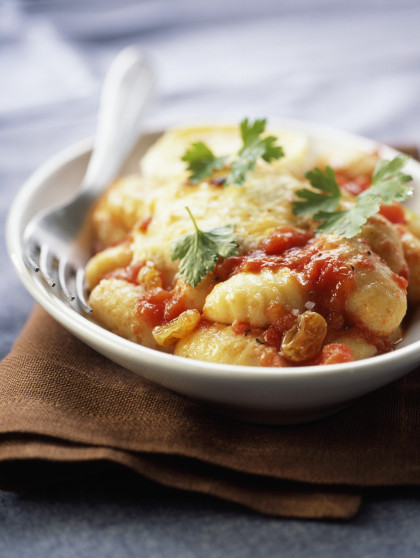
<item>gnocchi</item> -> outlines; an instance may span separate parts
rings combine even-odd
[[[271,163],[260,159],[248,173],[241,186],[225,185],[229,165],[240,143],[232,127],[210,126],[178,129],[165,133],[142,158],[139,174],[118,178],[97,201],[90,217],[93,254],[85,269],[94,319],[112,332],[147,347],[187,358],[234,365],[284,367],[335,363],[367,358],[392,350],[401,338],[401,327],[409,305],[420,301],[420,221],[400,204],[393,211],[381,209],[362,226],[359,233],[350,239],[331,232],[318,233],[315,219],[292,211],[297,192],[308,186],[307,174],[310,157],[310,140],[299,132],[273,131],[284,143],[285,158]],[[178,257],[173,257],[174,241],[198,231],[215,230],[228,224],[234,229],[235,252],[227,256],[218,255],[196,285],[187,280]],[[378,157],[377,153],[353,154],[343,152],[336,173],[338,187],[347,194],[342,207],[355,205],[359,191],[369,186]],[[188,144],[208,139],[216,157],[226,154],[225,163],[192,184],[188,179],[187,167],[181,157]],[[318,158],[318,165],[331,164],[327,153]],[[186,209],[195,217],[193,223]]]
[[[234,275],[225,281],[217,284],[207,296],[203,309],[203,316],[210,321],[231,324],[236,320],[248,323],[253,327],[266,327],[292,310],[303,311],[305,300],[304,293],[305,289],[299,282],[297,274],[286,268],[273,272],[269,270],[263,270],[258,273],[242,272]]]

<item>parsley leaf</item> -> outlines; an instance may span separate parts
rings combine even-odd
[[[190,149],[185,152],[181,159],[189,164],[188,169],[192,173],[189,179],[190,183],[195,184],[212,174],[214,170],[218,170],[224,167],[226,157],[216,157],[212,151],[207,145],[200,141],[193,143]]]
[[[268,163],[272,160],[281,158],[284,154],[282,147],[275,145],[277,138],[270,136],[260,139],[260,135],[264,132],[266,124],[266,119],[256,120],[251,124],[246,117],[240,124],[240,127],[243,145],[239,151],[236,159],[233,161],[231,170],[225,182],[226,186],[230,184],[243,185],[245,181],[247,173],[255,168],[255,164],[259,156]]]
[[[171,248],[171,260],[180,259],[179,270],[184,277],[185,281],[195,288],[207,273],[213,271],[219,256],[226,258],[237,253],[238,249],[236,238],[233,234],[234,225],[227,225],[223,227],[219,227],[206,231],[200,230],[190,210],[187,206],[186,209],[194,225],[195,232],[185,234],[173,242]]]
[[[309,180],[313,187],[320,191],[320,193],[307,189],[300,189],[295,193],[305,201],[296,201],[293,205],[293,210],[296,215],[303,215],[308,213],[312,213],[316,214],[321,211],[335,211],[339,204],[341,197],[341,192],[336,182],[334,170],[327,166],[324,173],[318,168],[308,172],[305,175]]]
[[[357,199],[355,206],[349,210],[335,211],[336,212],[322,211],[316,213],[316,220],[324,221],[317,227],[317,232],[322,233],[333,233],[341,235],[346,238],[350,238],[360,232],[362,227],[370,217],[374,215],[379,211],[381,203],[378,195],[367,191],[365,195],[360,195]]]
[[[390,204],[395,201],[402,202],[412,195],[412,188],[408,183],[412,181],[412,177],[401,172],[409,156],[399,156],[389,161],[385,160],[378,162],[373,175],[371,186],[357,197],[355,205],[349,209],[336,211],[342,198],[342,194],[337,185],[334,172],[329,166],[324,172],[317,168],[313,171],[308,172],[306,176],[314,188],[320,191],[319,193],[308,189],[297,190],[296,195],[302,199],[293,203],[293,212],[297,215],[311,214],[314,220],[321,222],[315,230],[319,233],[333,233],[342,235],[346,238],[350,238],[360,233],[362,227],[368,219],[379,211],[381,204]]]
[[[383,204],[389,204],[395,201],[402,202],[412,195],[412,186],[407,184],[412,181],[412,177],[401,172],[402,169],[410,157],[405,155],[396,157],[390,161],[386,160],[380,161],[376,167],[373,176],[371,190],[381,196]]]
[[[283,157],[284,153],[281,146],[276,145],[277,138],[273,136],[260,137],[265,130],[266,123],[265,119],[256,120],[252,123],[246,118],[240,124],[240,129],[242,140],[242,145],[231,165],[231,169],[225,182],[226,186],[230,184],[243,185],[245,181],[247,173],[254,169],[257,159],[261,158],[267,162]],[[181,159],[188,163],[188,170],[192,173],[189,179],[190,183],[195,184],[208,177],[216,170],[220,170],[226,163],[227,156],[216,157],[210,148],[202,141],[193,143],[191,147],[185,152]]]

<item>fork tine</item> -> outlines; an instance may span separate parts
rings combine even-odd
[[[35,243],[32,242],[27,244],[27,249],[24,255],[25,261],[25,262],[34,272],[38,273],[40,269],[38,263],[35,258],[35,252],[39,252],[36,250]]]
[[[53,277],[52,269],[53,263],[53,254],[49,248],[46,244],[42,244],[40,249],[39,264],[39,270],[42,275],[44,279],[51,287],[55,287],[56,283]]]
[[[58,262],[58,282],[61,289],[65,296],[71,301],[75,301],[75,296],[73,295],[68,287],[68,282],[71,271],[71,266],[66,258],[61,257]]]
[[[92,314],[92,308],[88,304],[85,297],[85,272],[83,268],[79,268],[76,273],[76,290],[78,301],[84,311],[89,314]]]

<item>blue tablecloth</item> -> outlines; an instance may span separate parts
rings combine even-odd
[[[47,0],[3,0],[0,4],[0,213],[1,224],[0,275],[0,358],[6,356],[33,306],[31,297],[19,283],[5,252],[4,225],[9,206],[22,183],[44,160],[71,143],[94,132],[100,84],[111,60],[122,47],[132,43],[146,49],[159,74],[159,97],[149,117],[148,125],[159,127],[191,119],[262,117],[270,115],[321,122],[391,143],[420,144],[420,5],[417,0],[355,0],[348,2],[329,0],[230,0],[214,0],[208,4],[190,0],[75,0],[71,2]],[[349,523],[284,520],[262,517],[235,506],[199,496],[161,489],[124,472],[101,466],[94,481],[73,482],[21,495],[0,492],[0,557],[9,557],[84,556],[217,557],[296,556],[413,557],[420,553],[420,492],[416,490],[395,490],[383,496],[371,491],[360,514]]]

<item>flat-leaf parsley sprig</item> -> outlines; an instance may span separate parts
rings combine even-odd
[[[244,184],[248,172],[254,169],[257,159],[260,158],[267,162],[284,157],[284,152],[281,146],[276,145],[277,138],[274,136],[261,137],[265,130],[266,124],[266,119],[258,119],[251,123],[246,117],[240,124],[240,130],[242,141],[242,145],[231,165],[231,167],[225,181],[225,185],[235,184],[240,186]],[[195,184],[210,176],[214,171],[222,169],[227,163],[228,156],[216,157],[210,148],[203,142],[195,142],[191,146],[182,156],[182,160],[188,163],[188,169],[191,173],[189,180],[190,184]]]
[[[192,143],[191,147],[185,152],[181,159],[188,163],[188,169],[191,173],[189,180],[190,184],[195,184],[203,180],[212,174],[214,171],[219,170],[225,165],[226,157],[216,157],[210,148],[202,141]]]
[[[296,195],[301,199],[293,202],[293,212],[297,215],[311,215],[313,219],[320,222],[316,230],[319,233],[337,233],[348,239],[361,233],[361,228],[367,221],[371,217],[379,211],[381,204],[390,204],[404,201],[412,195],[412,188],[410,184],[412,177],[401,172],[409,157],[407,156],[398,156],[393,159],[380,161],[376,166],[370,187],[357,196],[355,206],[344,210],[337,210],[343,195],[337,184],[333,169],[327,166],[324,172],[317,168],[312,171],[307,172],[306,176],[315,190],[305,189],[297,190]]]
[[[238,248],[237,241],[233,233],[235,226],[231,224],[221,227],[217,227],[203,232],[198,226],[189,208],[185,207],[194,225],[195,232],[185,234],[173,242],[171,248],[171,260],[180,259],[179,270],[184,277],[185,281],[193,287],[196,287],[208,272],[212,272],[219,257],[227,258],[238,253]]]
[[[240,124],[241,135],[243,144],[232,164],[231,170],[225,182],[226,185],[232,184],[243,185],[245,181],[247,173],[255,168],[256,160],[260,158],[267,162],[284,157],[284,152],[281,146],[276,145],[277,138],[274,136],[260,137],[265,130],[266,123],[266,119],[260,119],[251,124],[246,117]]]

